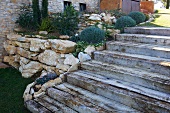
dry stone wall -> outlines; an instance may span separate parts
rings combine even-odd
[[[36,74],[35,73],[44,71],[56,73],[57,75],[64,74],[62,73],[73,71],[78,69],[78,67],[79,59],[74,57],[72,54],[68,54],[75,50],[75,47],[76,43],[67,40],[53,39],[44,39],[46,37],[41,37],[42,39],[39,38],[35,36],[25,36],[23,37],[19,35],[15,34],[9,34],[11,35],[7,35],[7,39],[4,43],[4,47],[7,52],[9,55],[4,57],[4,62],[8,63],[19,70],[22,74],[23,77],[27,78],[31,77]]]

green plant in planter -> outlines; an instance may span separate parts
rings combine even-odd
[[[78,28],[79,19],[78,16],[79,15],[77,11],[75,10],[73,6],[67,6],[64,12],[63,13],[59,13],[58,16],[57,14],[53,21],[54,28],[60,32],[60,34],[64,35],[68,35],[70,36],[75,34],[75,32]]]
[[[132,11],[134,12],[131,12],[127,15],[129,16],[136,21],[136,24],[138,24],[145,21],[146,17],[142,12],[136,11]]]
[[[82,41],[86,42],[90,44],[96,44],[101,42],[105,40],[105,32],[99,28],[95,27],[96,26],[92,26],[90,27],[89,27],[83,30],[80,35],[79,37],[81,42]]]
[[[127,16],[123,16],[121,17],[117,20],[117,21],[115,25],[115,28],[118,29],[123,30],[125,26],[126,27],[134,27],[136,24],[135,19],[134,21],[131,17]]]

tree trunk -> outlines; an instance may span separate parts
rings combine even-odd
[[[169,7],[170,3],[169,5],[170,0],[167,0],[166,9],[169,9]]]

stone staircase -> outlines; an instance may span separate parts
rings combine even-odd
[[[102,51],[98,51],[94,52],[94,60],[87,62],[81,63],[81,70],[67,74],[66,77],[66,82],[56,86],[47,89],[46,94],[33,100],[28,101],[25,103],[27,108],[32,112],[37,113],[49,113],[53,112],[58,113],[78,113],[76,112],[85,113],[170,113],[170,29],[166,28],[144,28],[137,27],[133,28],[125,28],[125,34],[119,34],[115,36],[115,41],[107,42],[106,46],[106,50]],[[164,34],[165,36],[161,36]]]

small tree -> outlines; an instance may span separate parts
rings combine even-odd
[[[38,26],[41,22],[41,14],[39,6],[39,0],[32,0],[32,5],[33,13],[33,17],[35,24],[35,26]]]
[[[48,0],[42,0],[42,11],[41,9],[42,17],[43,19],[47,17],[48,17]]]

